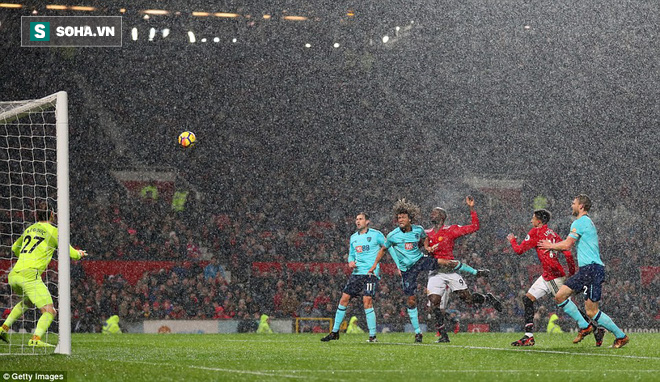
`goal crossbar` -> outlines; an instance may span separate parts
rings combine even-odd
[[[4,112],[0,113],[0,123],[4,123],[6,124],[23,117],[29,114],[29,112],[36,109],[41,110],[57,106],[56,105],[57,99],[59,94],[62,93],[67,94],[64,92],[59,92],[40,99],[35,100],[25,103],[25,101],[7,102],[2,102],[8,105],[14,104],[19,105]]]

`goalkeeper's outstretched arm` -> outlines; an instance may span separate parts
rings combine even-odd
[[[70,246],[70,257],[75,260],[79,260],[83,258],[88,256],[87,252],[83,250],[78,250]]]

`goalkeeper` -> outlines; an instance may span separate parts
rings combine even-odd
[[[45,334],[57,313],[54,307],[51,295],[41,278],[41,274],[48,266],[54,252],[58,245],[58,230],[53,224],[55,217],[54,211],[50,209],[47,202],[42,202],[37,205],[36,215],[38,222],[28,227],[12,246],[12,250],[18,259],[8,276],[8,280],[13,292],[21,297],[21,301],[15,305],[6,320],[0,328],[0,339],[9,343],[7,333],[14,322],[22,316],[25,311],[33,306],[39,308],[42,314],[38,321],[34,334],[28,344],[29,346],[44,347],[55,347],[41,340],[42,336]],[[85,251],[70,247],[69,252],[72,259],[78,260],[88,255]]]

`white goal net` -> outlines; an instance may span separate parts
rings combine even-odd
[[[36,354],[52,352],[70,354],[71,350],[69,255],[68,132],[67,94],[63,91],[38,100],[12,101],[0,101],[0,311],[2,315],[0,323],[5,323],[10,310],[24,298],[12,291],[8,281],[8,275],[17,258],[12,250],[12,245],[27,227],[36,222],[35,208],[39,202],[47,201],[51,206],[56,206],[59,248],[47,270],[43,272],[42,278],[52,296],[58,314],[41,341],[58,346],[54,348],[27,346],[42,313],[33,306],[11,325],[7,338],[9,343],[0,340],[0,353],[11,354]]]

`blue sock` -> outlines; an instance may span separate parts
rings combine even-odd
[[[422,333],[421,332],[419,325],[418,314],[418,311],[416,307],[413,309],[408,308],[407,311],[411,321],[411,323],[414,329],[416,334]]]
[[[588,327],[589,323],[583,318],[578,309],[576,305],[569,299],[568,299],[556,306],[560,307],[560,308],[577,322],[580,329],[584,329]]]
[[[370,309],[365,309],[366,318],[369,332],[369,336],[372,337],[376,335],[376,317],[375,313],[374,308],[368,308]]]
[[[600,326],[605,328],[614,334],[617,339],[625,337],[625,333],[616,325],[608,315],[601,311],[599,311],[592,319]]]
[[[334,332],[338,332],[343,321],[346,311],[347,307],[340,304],[339,303],[336,313],[334,321],[334,323],[332,331]]]
[[[475,275],[477,274],[477,270],[468,265],[463,263],[459,261],[457,266],[453,269],[455,270],[453,271],[466,273],[468,274]]]

